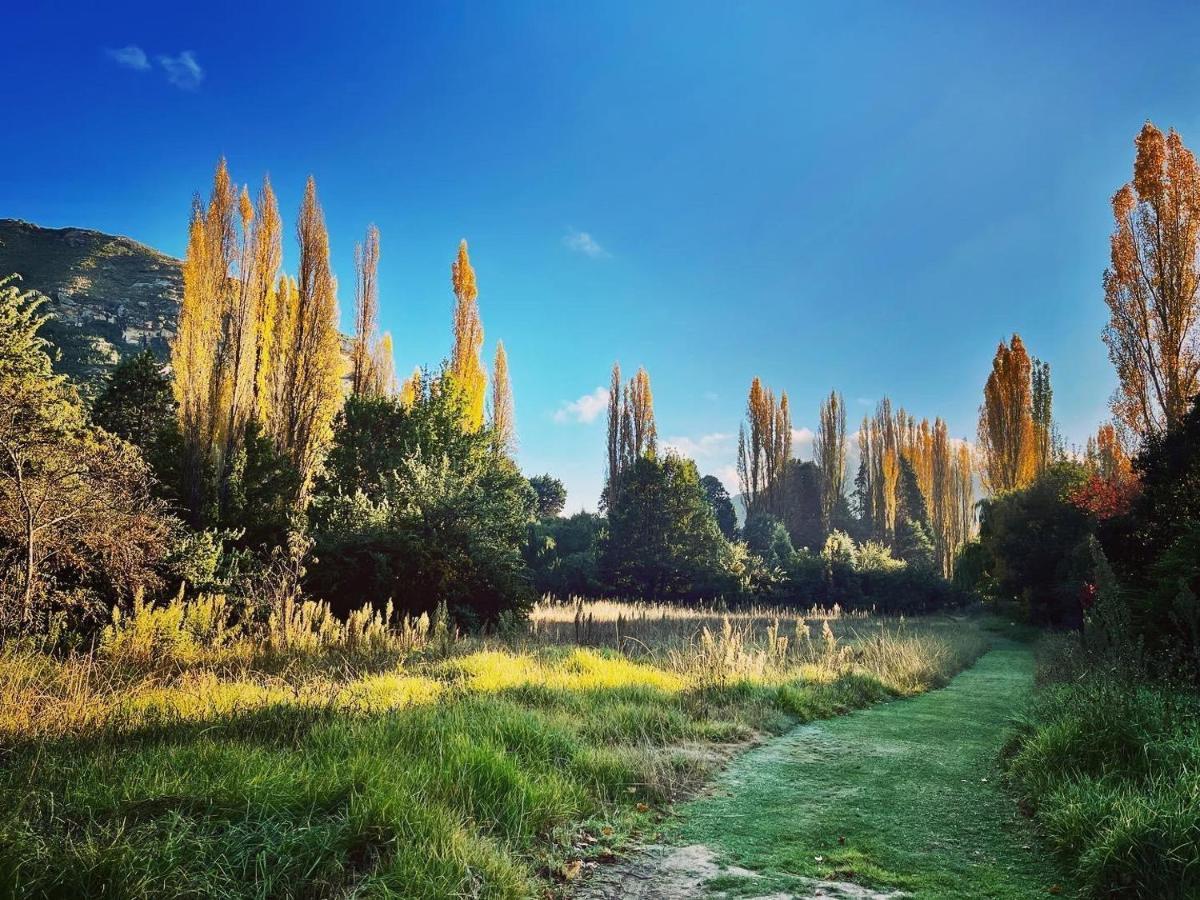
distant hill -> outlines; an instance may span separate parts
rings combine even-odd
[[[77,228],[50,229],[14,219],[0,219],[0,277],[16,272],[22,276],[20,288],[36,290],[50,299],[42,309],[52,317],[42,332],[62,353],[56,368],[82,383],[93,383],[125,355],[147,346],[165,360],[176,328],[183,291],[182,262],[128,238]]]

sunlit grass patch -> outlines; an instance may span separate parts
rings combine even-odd
[[[132,651],[144,643],[56,659],[28,649],[0,650],[0,744],[11,748],[0,764],[0,893],[128,896],[359,895],[525,897],[580,854],[579,829],[592,833],[595,848],[611,847],[643,827],[658,809],[696,787],[724,759],[732,742],[940,683],[981,649],[969,626],[951,623],[879,624],[831,617],[808,634],[770,619],[697,621],[681,614],[682,626],[653,644],[585,648],[520,634],[504,640],[434,640],[432,627],[411,625],[407,638],[360,641],[328,634],[308,650],[265,651],[239,636],[209,650],[192,642],[168,661]],[[173,648],[190,618],[186,612],[130,625],[143,639],[164,625]],[[334,625],[318,617],[308,624],[328,632]]]

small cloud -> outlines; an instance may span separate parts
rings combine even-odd
[[[166,74],[168,81],[173,85],[185,90],[195,90],[203,80],[205,75],[204,71],[197,61],[192,51],[183,51],[176,56],[161,55],[156,58]]]
[[[703,399],[710,402],[716,402],[719,398],[717,392],[713,391],[706,391],[703,395]]]
[[[696,439],[684,436],[668,438],[664,443],[664,449],[672,450],[682,456],[693,458],[708,457],[725,449],[731,444],[733,435],[725,433],[710,433]]]
[[[608,406],[610,395],[609,391],[603,387],[597,387],[593,392],[582,396],[576,400],[566,403],[555,412],[553,417],[554,421],[559,423],[576,422],[586,424],[593,422]]]
[[[713,474],[721,481],[732,496],[737,496],[741,490],[740,482],[735,465],[725,465],[714,470]]]
[[[570,250],[581,253],[593,259],[604,258],[610,256],[607,250],[600,245],[588,232],[569,228],[567,233],[562,239],[563,244]]]
[[[857,403],[864,406],[871,406],[873,402],[870,398],[863,397],[859,397],[855,399]]]
[[[110,48],[105,50],[106,55],[120,66],[138,71],[147,71],[150,67],[149,60],[144,50],[137,45],[129,45],[123,48],[115,49]]]

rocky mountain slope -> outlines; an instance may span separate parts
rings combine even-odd
[[[42,311],[52,316],[42,332],[62,353],[57,369],[80,381],[92,384],[124,355],[148,347],[165,359],[177,322],[183,290],[182,262],[128,238],[77,228],[50,229],[14,219],[0,219],[0,277],[19,272],[23,289],[34,289],[49,298]]]

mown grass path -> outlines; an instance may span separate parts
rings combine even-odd
[[[719,777],[710,793],[684,807],[673,848],[659,851],[649,872],[645,867],[632,879],[656,896],[761,897],[883,897],[905,895],[933,900],[971,898],[1026,899],[1070,892],[1054,862],[1040,846],[1032,828],[999,786],[995,759],[1004,737],[1006,718],[1024,699],[1032,683],[1032,658],[1027,648],[1004,640],[944,689],[801,727],[740,757]]]

